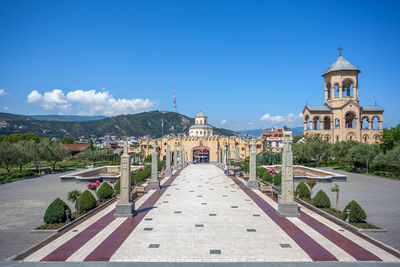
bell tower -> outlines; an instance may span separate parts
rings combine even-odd
[[[325,81],[325,103],[330,105],[332,107],[337,107],[341,106],[350,100],[358,102],[358,75],[360,71],[342,56],[342,48],[339,47],[340,54],[336,61],[330,66],[326,72],[322,75]]]

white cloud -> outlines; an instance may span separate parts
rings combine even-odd
[[[260,118],[261,121],[271,122],[273,124],[285,124],[290,125],[302,119],[302,113],[301,113],[296,116],[295,114],[291,113],[286,116],[282,116],[278,115],[277,116],[273,116],[267,113]]]
[[[39,92],[35,90],[31,92],[28,96],[27,102],[30,103],[38,105],[42,107],[47,110],[51,110],[58,109],[65,110],[69,109],[71,105],[67,100],[62,90],[58,89],[54,89],[53,91],[49,92],[45,92],[42,96]]]
[[[225,119],[221,121],[220,124],[223,125],[227,123],[227,120]]]
[[[3,89],[0,89],[0,96],[5,96],[9,94]]]
[[[9,110],[9,107],[8,106],[4,106],[4,110],[7,111]]]
[[[36,104],[46,109],[58,109],[65,110],[75,106],[81,115],[87,115],[102,114],[108,116],[123,114],[135,113],[152,109],[158,104],[158,101],[152,101],[148,99],[115,99],[109,92],[104,90],[100,91],[92,90],[81,90],[69,91],[66,95],[60,90],[56,89],[51,92],[47,92],[42,95],[34,89],[28,96],[28,103]]]

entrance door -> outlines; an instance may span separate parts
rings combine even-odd
[[[193,162],[200,163],[208,163],[209,161],[209,150],[207,149],[197,149],[193,151]]]

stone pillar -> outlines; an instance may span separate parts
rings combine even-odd
[[[331,92],[331,99],[334,99],[335,97],[335,90],[334,86],[330,88]]]
[[[235,149],[235,163],[238,163],[240,160],[239,150],[239,146],[237,145]]]
[[[247,185],[248,188],[254,189],[258,189],[259,187],[259,185],[256,178],[256,145],[254,141],[252,139],[250,146],[250,160],[249,164],[250,176]]]
[[[158,179],[158,159],[157,150],[156,152],[157,145],[155,144],[153,145],[152,158],[151,177],[151,179],[149,187],[151,189],[159,189],[160,187],[160,183]]]
[[[171,168],[171,152],[170,145],[167,145],[166,154],[166,162],[165,177],[170,177],[172,175]]]
[[[298,204],[294,200],[294,195],[293,190],[294,192],[293,177],[293,155],[290,142],[288,138],[285,138],[283,147],[282,160],[282,183],[281,198],[278,202],[278,211],[277,211],[280,216],[289,217],[299,217],[300,215],[298,209]]]
[[[173,162],[173,170],[176,171],[178,170],[177,153],[178,153],[177,151],[177,147],[175,143],[174,147],[174,151]]]
[[[183,145],[182,148],[182,167],[185,167],[185,150]]]
[[[382,121],[379,121],[379,128],[381,131],[382,127]]]
[[[339,97],[342,98],[343,98],[343,87],[341,86],[339,86]]]
[[[225,142],[223,142],[222,153],[222,165],[225,170],[226,164],[226,159],[225,161],[226,157],[225,155],[226,153],[226,149]]]
[[[179,154],[179,163],[178,164],[179,168],[182,168],[183,164],[182,163],[182,147],[180,147]]]
[[[128,142],[129,141],[125,140],[123,153],[121,157],[120,172],[121,173],[120,178],[120,196],[117,204],[115,210],[114,217],[131,217],[136,214],[136,213],[133,201],[130,200],[131,182],[130,175],[131,171],[130,167],[131,167],[130,157],[128,153]]]

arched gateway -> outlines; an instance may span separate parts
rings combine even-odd
[[[210,159],[210,148],[203,146],[197,146],[192,149],[192,158],[193,162],[200,163],[208,163]]]

